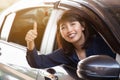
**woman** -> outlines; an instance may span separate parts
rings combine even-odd
[[[88,21],[87,19],[87,15],[83,12],[79,10],[75,9],[73,10],[69,10],[63,13],[63,14],[60,19],[59,19],[57,24],[58,28],[57,35],[59,39],[60,43],[62,47],[63,48],[58,49],[54,51],[50,54],[46,55],[38,55],[35,46],[34,41],[37,36],[37,26],[35,22],[34,25],[34,29],[27,32],[25,39],[27,43],[27,59],[30,66],[36,68],[46,68],[56,66],[62,64],[64,64],[77,68],[77,63],[81,60],[89,56],[94,55],[102,55],[100,54],[108,55],[114,58],[115,58],[115,54],[112,53],[112,52],[102,39],[96,34],[91,31],[91,25]]]

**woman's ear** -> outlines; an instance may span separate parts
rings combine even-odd
[[[82,31],[86,30],[84,29],[86,28],[82,27]]]

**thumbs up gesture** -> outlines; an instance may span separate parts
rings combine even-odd
[[[34,22],[33,29],[34,30],[37,32],[37,22]]]
[[[33,29],[29,30],[26,35],[25,38],[25,39],[27,43],[27,48],[30,50],[32,50],[35,46],[34,40],[37,38],[37,22],[34,22],[33,27]]]

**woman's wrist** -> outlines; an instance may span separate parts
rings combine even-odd
[[[35,46],[34,41],[30,41],[32,42],[27,42],[27,49],[31,51],[33,50]]]

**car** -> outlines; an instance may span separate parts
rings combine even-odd
[[[32,69],[27,62],[26,57],[26,45],[25,36],[28,30],[32,29],[33,23],[35,21],[37,21],[38,27],[38,36],[35,42],[36,43],[36,47],[38,51],[38,54],[48,54],[54,50],[59,48],[59,44],[57,42],[56,32],[57,30],[57,21],[62,13],[67,10],[72,8],[76,8],[81,10],[83,11],[89,16],[88,19],[90,21],[95,32],[97,32],[110,48],[115,54],[116,52],[116,61],[120,64],[120,16],[120,0],[72,0],[55,0],[51,1],[43,0],[45,1],[39,0],[30,0],[32,1],[21,0],[2,12],[0,15],[0,63],[6,63],[3,65],[10,64],[11,64],[28,68],[30,68]],[[59,66],[66,71],[67,69],[62,66],[63,67]],[[72,79],[72,77],[75,78],[69,74],[70,76],[68,77]],[[69,71],[72,70],[70,67]],[[37,75],[40,76],[41,74]],[[39,70],[36,71],[39,72]]]

